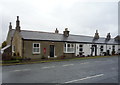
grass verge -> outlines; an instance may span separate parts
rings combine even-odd
[[[11,65],[15,65],[28,64],[40,63],[53,62],[67,61],[79,59],[81,60],[86,59],[91,59],[105,57],[113,57],[111,56],[95,56],[93,57],[82,57],[69,59],[65,59],[53,60],[48,60],[36,61],[32,62],[34,61],[21,62],[20,63],[18,59],[18,61],[14,60],[15,61],[11,60],[13,61],[5,61],[5,62],[0,64],[0,65],[5,66]]]

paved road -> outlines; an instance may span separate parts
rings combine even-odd
[[[56,62],[43,63],[35,64],[20,65],[8,66],[3,66],[2,71],[2,82],[5,83],[118,83],[118,57],[116,56],[112,57],[106,57],[93,59],[79,60],[81,59],[68,61]]]

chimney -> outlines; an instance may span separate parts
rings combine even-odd
[[[106,39],[108,42],[111,38],[111,36],[109,32],[106,37]]]
[[[58,34],[59,32],[59,31],[56,27],[55,33]]]
[[[67,37],[69,36],[69,33],[68,28],[65,28],[65,31],[63,31],[64,36]]]
[[[99,34],[97,29],[94,37],[95,41],[97,39],[99,39]]]
[[[12,28],[11,21],[9,24],[9,30],[13,29]]]
[[[20,25],[19,16],[17,16],[16,25],[16,31],[19,31],[20,33]]]

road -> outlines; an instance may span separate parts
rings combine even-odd
[[[60,83],[64,84],[69,83],[118,83],[118,57],[116,56],[112,57],[104,57],[92,59],[79,60],[81,59],[67,61],[55,62],[44,63],[32,64],[21,65],[5,66],[2,67],[2,82],[5,83]]]

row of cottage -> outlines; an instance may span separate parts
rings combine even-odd
[[[57,27],[54,33],[37,31],[21,30],[19,18],[19,16],[17,16],[16,25],[15,29],[12,29],[12,26],[10,22],[9,29],[9,30],[6,41],[7,41],[7,44],[6,49],[10,47],[12,48],[10,53],[11,53],[12,56],[18,55],[23,58],[32,58],[30,59],[36,58],[40,58],[43,56],[49,58],[65,56],[66,57],[83,56],[91,56],[108,55],[113,55],[118,54],[120,50],[119,45],[120,45],[119,40],[120,42],[120,37],[119,35],[114,38],[111,38],[111,36],[109,32],[106,37],[99,37],[99,34],[97,30],[96,31],[95,35],[93,37],[89,36],[77,35],[69,34],[68,28],[65,28],[65,32],[64,30],[62,35],[58,30]]]

